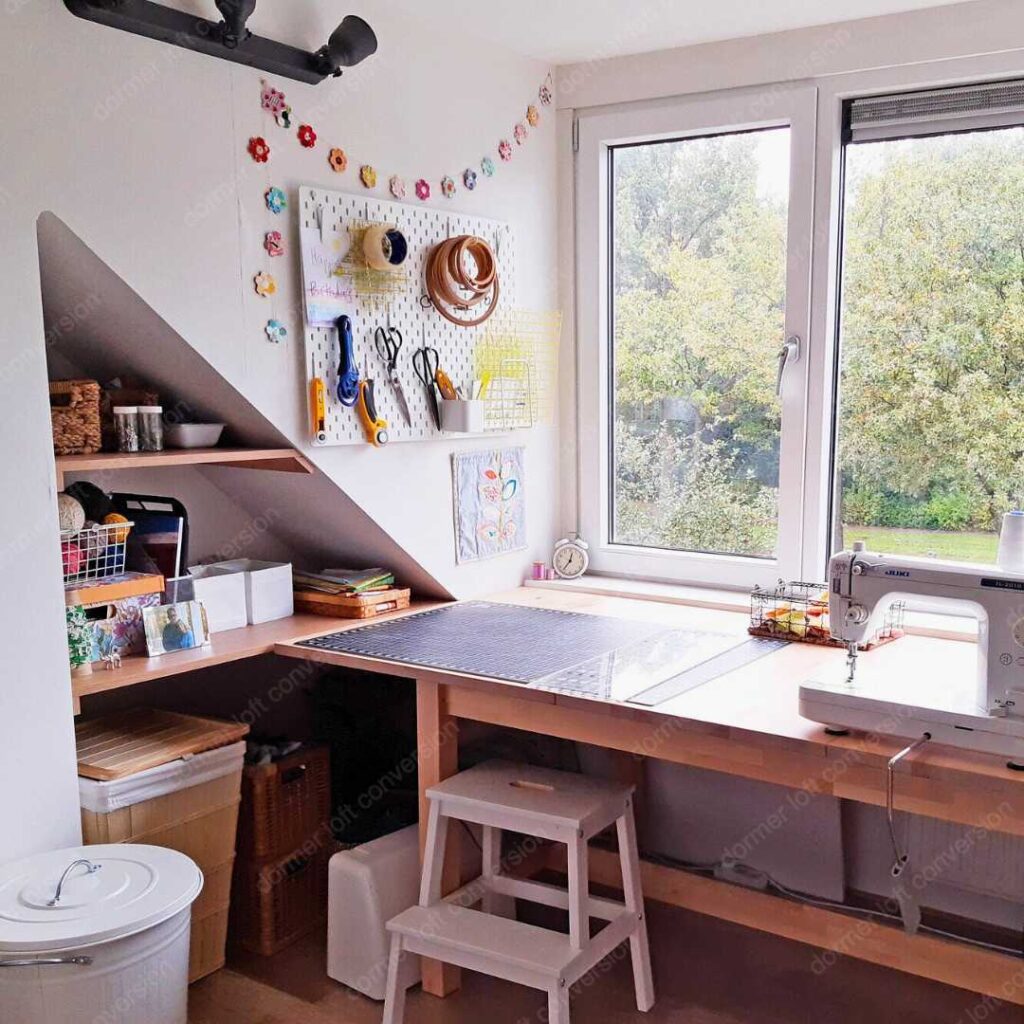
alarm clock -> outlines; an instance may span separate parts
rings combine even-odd
[[[574,579],[582,575],[587,569],[589,562],[588,544],[575,534],[571,534],[568,538],[561,539],[555,544],[552,560],[552,565],[558,576],[564,579]]]

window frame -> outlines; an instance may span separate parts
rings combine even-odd
[[[580,152],[567,155],[568,172],[562,181],[572,192],[571,214],[561,227],[566,248],[575,254],[575,274],[563,281],[574,320],[575,347],[574,407],[575,443],[566,448],[563,465],[567,479],[575,484],[567,514],[593,546],[592,574],[672,582],[689,582],[734,589],[747,589],[759,580],[749,569],[755,560],[723,556],[714,559],[700,573],[687,571],[694,564],[673,552],[653,552],[634,563],[623,559],[608,560],[586,509],[596,501],[605,502],[592,463],[595,416],[595,387],[601,386],[594,368],[594,316],[588,308],[588,277],[581,255],[581,225],[589,208],[581,186],[583,143],[590,119],[616,111],[645,109],[687,101],[732,96],[742,92],[783,96],[800,88],[813,88],[818,93],[813,143],[814,186],[809,324],[803,347],[806,399],[800,565],[790,578],[824,579],[833,544],[832,529],[836,377],[838,370],[838,314],[842,223],[843,109],[845,101],[878,94],[993,82],[1022,76],[1021,52],[944,57],[927,62],[841,72],[782,83],[767,82],[752,89],[738,89],[574,111],[579,123]],[[911,608],[938,613],[949,612],[943,602],[916,600]]]
[[[590,542],[592,572],[739,588],[801,576],[804,557],[804,470],[812,284],[811,280],[817,88],[800,85],[698,96],[587,113],[579,118],[576,176],[577,329],[578,333],[579,483],[578,519],[581,532]],[[639,547],[611,542],[611,369],[610,238],[612,210],[610,187],[611,151],[617,147],[646,142],[679,140],[778,127],[790,129],[790,182],[788,215],[785,331],[778,343],[795,334],[800,340],[800,358],[787,366],[782,385],[782,432],[780,446],[778,557],[774,559]]]

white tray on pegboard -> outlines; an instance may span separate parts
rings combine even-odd
[[[466,214],[303,185],[299,190],[299,224],[327,231],[344,231],[350,224],[383,223],[398,225],[410,245],[405,267],[408,285],[399,295],[361,298],[357,295],[352,304],[353,345],[361,376],[367,357],[374,380],[377,411],[387,420],[390,442],[431,440],[445,435],[435,428],[427,402],[426,391],[413,370],[412,356],[424,344],[437,349],[441,366],[456,384],[463,384],[475,378],[475,349],[488,324],[470,329],[451,324],[430,305],[423,306],[423,263],[432,246],[452,235],[470,234],[485,238],[495,253],[501,290],[495,316],[515,308],[514,232],[508,223]],[[326,384],[326,440],[311,440],[317,446],[366,444],[357,410],[341,404],[336,393],[339,352],[337,333],[331,326],[304,325],[306,382],[319,375]],[[401,331],[404,341],[397,366],[413,422],[409,427],[400,413],[382,362],[374,348],[374,328],[388,325]]]

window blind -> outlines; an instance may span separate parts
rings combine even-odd
[[[1024,124],[1024,79],[853,99],[847,104],[847,139],[853,143],[911,136],[931,135]]]

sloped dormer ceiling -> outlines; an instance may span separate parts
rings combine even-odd
[[[224,442],[247,447],[291,447],[291,442],[124,281],[53,213],[43,213],[37,224],[47,360],[51,379],[79,373],[104,381],[129,375],[155,386],[166,408],[196,421],[210,420],[229,424]],[[270,521],[272,533],[304,564],[385,565],[394,570],[398,578],[422,595],[450,597],[445,587],[391,537],[330,478],[316,468],[311,476],[275,472],[209,467],[195,470],[212,481],[256,521]]]

